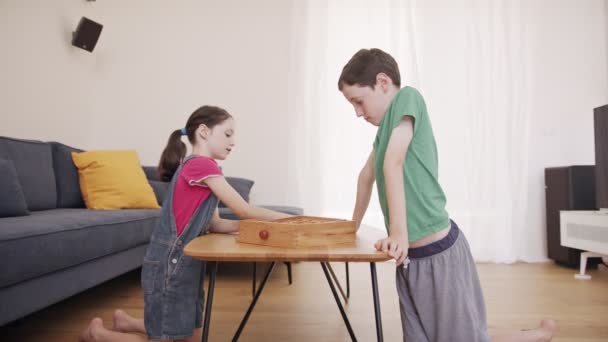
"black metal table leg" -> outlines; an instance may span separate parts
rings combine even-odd
[[[341,303],[340,299],[333,283],[330,277],[329,271],[327,266],[325,262],[321,262],[321,265],[325,274],[326,278],[338,307],[341,314],[350,336],[352,341],[357,341],[355,335],[348,318]]]
[[[272,261],[270,265],[254,297],[252,302],[249,307],[236,332],[232,340],[233,342],[237,341],[248,320],[250,315],[258,300],[274,267],[276,262]]]
[[[347,289],[347,298],[350,298],[350,285],[349,268],[349,263],[347,262],[345,262],[346,275]]]
[[[253,262],[253,268],[252,285],[252,297],[256,296],[255,295],[256,289],[257,271],[257,263],[255,262]]]
[[[292,283],[292,267],[291,262],[285,262],[285,263],[287,267],[288,275],[288,280],[290,286]]]
[[[374,262],[371,262],[370,265],[372,285],[373,296],[374,302],[374,307],[376,324],[377,340],[379,341],[383,341],[382,321],[381,318],[380,302],[378,292],[377,275],[376,270],[376,266]]]
[[[335,283],[340,293],[344,299],[346,304],[348,301],[348,297],[344,292],[340,283],[337,277],[334,272],[333,268],[329,262],[325,264],[327,266],[331,276]]]
[[[217,269],[217,262],[210,262],[210,275],[208,287],[207,299],[205,308],[203,328],[202,335],[202,342],[207,342],[209,333],[210,319],[212,307],[213,296],[214,294],[215,280]]]

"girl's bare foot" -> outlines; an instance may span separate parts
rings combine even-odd
[[[542,334],[542,338],[539,340],[543,342],[547,342],[551,341],[556,329],[556,323],[554,320],[550,319],[543,319],[541,322],[540,330]]]
[[[132,326],[131,322],[133,318],[121,309],[116,309],[113,315],[113,330],[126,333],[133,332],[137,330]]]
[[[98,341],[101,333],[105,330],[102,319],[96,316],[89,324],[87,328],[83,331],[79,337],[79,342],[93,342]]]

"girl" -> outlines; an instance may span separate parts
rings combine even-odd
[[[250,205],[227,183],[215,159],[224,160],[234,147],[234,119],[225,109],[204,105],[191,114],[184,129],[173,131],[162,154],[158,169],[160,180],[172,182],[162,207],[160,220],[153,232],[142,267],[142,283],[145,307],[143,320],[135,319],[119,309],[114,314],[114,326],[112,330],[106,329],[100,318],[94,318],[80,337],[80,341],[200,341],[202,337],[203,279],[205,273],[204,262],[189,257],[183,253],[183,247],[194,238],[209,231],[217,233],[234,233],[238,231],[238,221],[219,219],[217,206],[219,198],[242,219],[251,218],[271,220],[291,216]],[[186,147],[180,138],[185,134],[192,145],[192,155],[186,157]]]

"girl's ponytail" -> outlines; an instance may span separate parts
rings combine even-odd
[[[182,131],[180,130],[176,130],[171,133],[166,146],[162,153],[157,170],[157,177],[160,181],[169,182],[177,170],[180,164],[186,155],[187,149],[186,145],[181,141]]]

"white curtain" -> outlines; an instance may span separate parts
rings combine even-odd
[[[290,156],[290,183],[299,203],[309,214],[350,218],[355,199],[357,175],[372,147],[375,128],[355,116],[352,108],[337,90],[337,81],[342,67],[358,49],[376,47],[390,53],[399,63],[403,84],[417,87],[426,99],[439,151],[440,179],[448,198],[448,211],[468,237],[475,258],[479,261],[512,262],[517,260],[536,261],[545,259],[544,206],[541,168],[549,165],[538,165],[534,127],[538,98],[530,99],[540,84],[550,84],[531,69],[544,67],[535,56],[544,29],[538,24],[545,15],[569,13],[579,25],[577,29],[582,36],[595,28],[583,26],[588,21],[604,23],[603,1],[568,3],[549,1],[538,3],[533,8],[525,1],[399,1],[377,0],[294,1],[289,83]],[[375,191],[364,222],[385,229]],[[584,14],[599,10],[599,17],[576,19],[577,9],[569,6],[586,6]],[[584,78],[585,87],[606,86],[606,71],[599,79]],[[585,104],[584,111],[593,106],[587,98],[574,101]],[[595,35],[598,42],[606,42],[605,33]],[[577,65],[557,65],[555,71],[564,67],[577,69]],[[576,32],[567,40],[577,40]],[[603,48],[601,61],[606,60]]]

